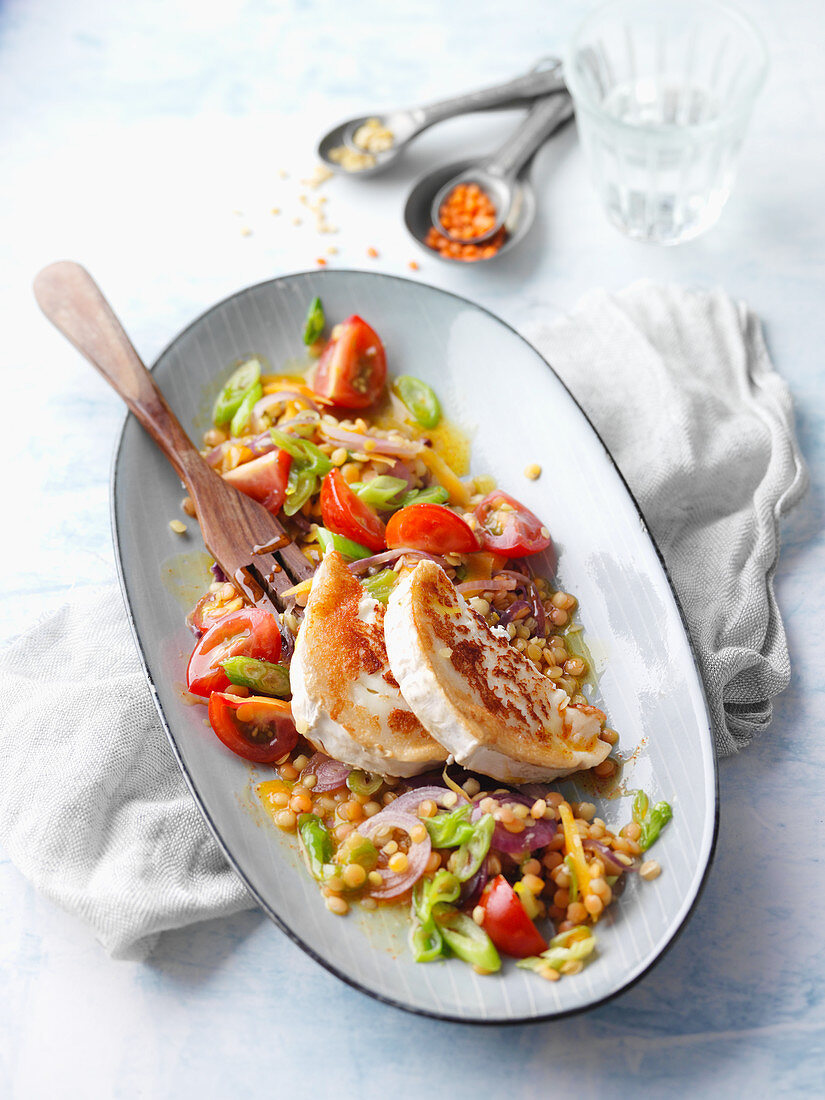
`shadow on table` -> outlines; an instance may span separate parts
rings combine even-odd
[[[226,968],[238,950],[245,946],[259,928],[269,922],[267,916],[260,909],[251,909],[226,918],[214,919],[163,933],[153,951],[144,964],[151,980],[162,984],[171,983],[194,987],[211,980],[215,973]]]

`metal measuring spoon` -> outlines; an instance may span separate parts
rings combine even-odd
[[[482,165],[489,166],[491,162],[505,168],[510,184],[510,202],[502,223],[507,232],[505,243],[491,256],[479,258],[473,262],[478,263],[501,256],[523,240],[534,220],[536,207],[535,193],[523,170],[531,157],[545,140],[571,118],[573,113],[572,99],[567,94],[550,97],[535,105],[515,133],[491,156],[482,160],[467,160],[443,166],[425,174],[413,185],[405,205],[404,218],[407,230],[428,254],[446,262],[463,263],[467,261],[441,254],[426,244],[426,237],[433,224],[433,207],[435,198]]]
[[[516,198],[518,174],[543,141],[573,115],[573,104],[570,96],[565,93],[546,98],[533,106],[522,125],[516,132],[499,150],[488,157],[469,166],[444,183],[434,196],[431,208],[431,220],[440,233],[459,243],[481,244],[496,235],[507,220]],[[475,183],[488,195],[496,209],[495,223],[484,234],[463,237],[445,227],[441,220],[441,211],[446,199],[458,185]]]
[[[423,106],[374,114],[348,120],[337,125],[322,138],[317,149],[318,157],[332,170],[356,177],[365,178],[386,170],[401,154],[411,141],[430,126],[452,117],[477,111],[515,106],[564,89],[561,62],[553,57],[541,60],[529,73],[508,82]],[[352,153],[364,155],[364,151],[354,143],[354,136],[358,129],[374,117],[393,135],[393,145],[386,151],[370,154],[374,162],[359,169],[346,169],[330,155],[333,150],[344,148]]]

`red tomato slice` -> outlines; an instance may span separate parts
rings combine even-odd
[[[201,597],[187,618],[187,623],[198,637],[215,624],[222,614],[223,601],[219,592],[208,592]]]
[[[214,691],[209,699],[209,720],[215,733],[224,745],[239,756],[257,763],[272,763],[295,747],[299,736],[292,718],[290,704],[285,701],[255,696],[243,698]]]
[[[284,501],[291,462],[291,456],[283,450],[276,450],[249,461],[222,475],[225,480],[261,504],[269,511],[276,515],[280,510]]]
[[[411,504],[394,514],[387,524],[386,539],[388,548],[410,547],[428,553],[439,555],[450,553],[470,553],[478,550],[478,542],[473,531],[461,517],[444,506],[432,503]]]
[[[517,500],[500,490],[495,490],[484,498],[476,507],[475,514],[478,520],[478,532],[481,543],[485,549],[512,557],[517,557],[535,554],[552,545],[552,539],[538,517]],[[502,504],[510,505],[509,509],[502,509]]]
[[[335,327],[332,336],[321,356],[312,384],[313,391],[344,408],[364,408],[372,404],[383,391],[386,380],[386,355],[380,339],[372,328],[357,315],[353,315]]]
[[[383,521],[376,514],[349,486],[340,470],[336,468],[327,475],[322,485],[320,496],[322,515],[325,527],[331,531],[363,545],[377,553],[385,549],[385,529]]]
[[[483,927],[499,951],[512,957],[521,958],[537,955],[547,949],[548,945],[525,910],[518,896],[504,877],[499,875],[485,889],[479,903],[484,910]]]
[[[223,617],[210,627],[197,644],[190,658],[187,670],[188,691],[206,697],[213,691],[225,691],[230,682],[220,665],[221,661],[236,655],[246,656],[277,663],[280,657],[281,637],[279,626],[274,616],[258,608],[244,607]]]

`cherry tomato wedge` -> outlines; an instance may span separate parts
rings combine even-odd
[[[323,521],[326,528],[368,548],[377,554],[385,548],[385,529],[383,521],[377,515],[349,486],[340,470],[336,468],[328,473],[322,485],[320,497]]]
[[[187,623],[198,637],[211,627],[222,616],[223,598],[220,592],[208,592],[201,597],[187,618]]]
[[[224,691],[231,683],[219,663],[232,656],[246,656],[275,663],[279,660],[281,648],[281,636],[278,624],[274,616],[258,608],[244,607],[221,618],[202,636],[191,655],[187,669],[187,685],[190,692],[207,697],[214,691]]]
[[[501,490],[494,490],[476,506],[475,515],[478,521],[478,535],[484,549],[514,557],[526,556],[537,553],[552,545],[552,539],[539,518],[521,503]]]
[[[277,514],[283,506],[292,458],[285,450],[275,450],[243,464],[222,475],[224,480],[263,505],[270,512]]]
[[[448,553],[470,553],[478,550],[478,542],[473,531],[461,517],[442,505],[430,503],[411,504],[394,514],[387,524],[386,539],[388,548],[410,547],[428,553],[440,555]]]
[[[483,927],[499,951],[512,957],[521,958],[537,955],[547,949],[548,945],[528,915],[514,890],[502,875],[498,875],[484,890],[479,903],[484,911]]]
[[[256,696],[244,698],[213,691],[209,701],[209,720],[214,731],[224,745],[239,756],[257,763],[272,763],[295,747],[299,736],[292,718],[290,704],[284,701]]]
[[[353,315],[336,327],[320,358],[312,384],[313,391],[342,407],[354,409],[368,407],[379,397],[385,386],[387,369],[385,352],[380,339],[372,328],[357,315]]]

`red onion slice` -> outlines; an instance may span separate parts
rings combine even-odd
[[[379,554],[350,563],[349,568],[355,575],[359,575],[374,567],[386,564],[406,555],[416,556],[420,559],[432,560],[444,568],[448,565],[446,559],[411,548],[400,548],[383,552]]]
[[[350,766],[331,758],[320,752],[316,752],[310,759],[301,774],[302,777],[311,774],[317,775],[317,782],[313,788],[313,792],[323,792],[338,789],[344,785],[351,770]]]
[[[256,403],[252,410],[252,423],[257,426],[262,426],[261,418],[264,413],[274,406],[290,400],[296,401],[300,400],[311,410],[316,413],[320,412],[318,405],[304,394],[296,390],[284,389],[264,396]]]
[[[529,817],[525,819],[525,828],[519,832],[509,832],[501,822],[496,822],[490,849],[495,849],[510,855],[517,855],[526,851],[533,851],[545,847],[555,836],[557,829],[557,822],[543,819],[536,820]],[[485,796],[491,798],[500,805],[518,803],[531,807],[536,800],[527,796],[508,792]],[[479,819],[483,812],[477,802],[472,817],[474,821]]]
[[[423,801],[430,800],[441,808],[452,809],[459,805],[460,801],[455,791],[450,791],[447,787],[423,786],[413,790],[409,791],[401,795],[391,803],[392,808],[413,814],[417,813],[418,808]],[[453,796],[447,800],[448,794]]]
[[[231,444],[227,441],[219,444],[206,453],[205,460],[212,468],[216,468],[221,462],[226,452]]]
[[[372,896],[378,898],[390,898],[398,896],[408,890],[423,874],[431,853],[431,844],[428,832],[424,829],[424,838],[417,841],[413,839],[412,831],[423,824],[420,819],[409,813],[397,810],[395,802],[358,826],[358,832],[369,839],[384,829],[400,829],[410,836],[410,847],[407,853],[408,865],[404,872],[393,872],[384,867],[380,872],[384,878],[383,884],[370,890]]]
[[[584,850],[602,860],[607,875],[621,875],[625,872],[635,870],[635,867],[626,865],[616,858],[615,853],[606,845],[595,839],[583,838],[582,842]]]
[[[517,587],[517,583],[510,578],[500,574],[493,578],[472,580],[463,582],[456,585],[456,590],[466,597],[480,595],[488,591],[511,591]]]
[[[532,610],[532,616],[536,620],[538,633],[542,635],[545,625],[545,609],[536,585],[532,577],[515,570],[504,570],[496,575],[510,578],[515,582],[513,586],[514,590],[520,589],[523,593]]]
[[[246,441],[244,445],[248,447],[256,457],[270,452],[276,449],[276,445],[273,440],[268,430],[254,437],[250,440]]]
[[[457,902],[458,908],[465,910],[469,907],[473,907],[478,901],[489,878],[488,858],[485,856],[478,871],[468,880],[462,884]]]
[[[508,608],[501,613],[499,620],[498,626],[505,627],[515,620],[517,615],[522,611],[527,613],[520,618],[525,618],[530,614],[531,610],[530,604],[527,601],[518,599],[514,601]]]
[[[390,440],[385,438],[352,431],[322,421],[319,426],[321,436],[325,441],[367,454],[371,453],[395,456],[402,458],[415,457],[424,449],[424,443],[412,440]]]

